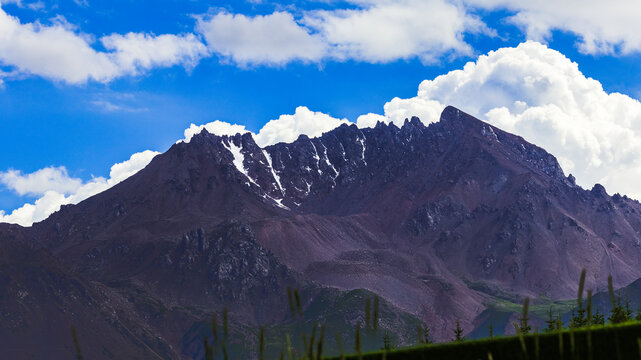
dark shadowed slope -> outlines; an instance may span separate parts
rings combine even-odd
[[[71,272],[45,251],[32,248],[19,239],[11,240],[5,237],[0,242],[0,293],[0,341],[3,359],[70,359],[76,356],[70,328],[74,325],[79,335],[83,355],[87,358],[124,358],[153,359],[176,358],[177,354],[155,329],[144,321],[128,300],[116,291],[100,283],[89,281]]]

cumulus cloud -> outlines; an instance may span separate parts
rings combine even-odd
[[[250,17],[240,14],[232,14],[225,12],[221,12],[212,16],[200,18],[197,25],[197,29],[205,38],[209,48],[220,55],[242,65],[253,64],[283,64],[294,60],[311,61],[320,60],[326,54],[326,44],[317,36],[310,34],[308,29],[301,27],[290,13],[284,12],[275,12],[269,15]]]
[[[312,137],[318,137],[323,133],[331,130],[343,124],[350,124],[349,120],[335,118],[327,114],[320,112],[314,112],[303,106],[299,106],[292,115],[282,115],[277,119],[267,122],[255,137],[257,144],[262,147],[282,142],[291,142],[295,140],[302,134]]]
[[[80,179],[69,177],[66,167],[47,167],[29,174],[24,174],[20,171],[16,170],[9,170],[5,172],[0,172],[0,183],[9,189],[20,195],[43,195],[48,191],[52,190],[64,194],[68,194],[76,191],[83,185]]]
[[[196,125],[192,123],[189,128],[185,129],[184,134],[185,138],[181,141],[189,142],[193,136],[200,133],[204,128],[210,133],[215,134],[220,136],[227,135],[232,136],[238,133],[245,134],[243,133],[250,132],[242,125],[232,124],[218,120],[202,125]]]
[[[466,64],[463,69],[455,70],[431,80],[426,80],[421,83],[416,97],[405,99],[396,98],[384,105],[385,118],[400,125],[407,116],[419,115],[424,123],[438,122],[440,112],[447,105],[454,105],[505,130],[522,136],[529,141],[543,147],[558,158],[565,172],[574,174],[579,184],[588,187],[601,182],[611,192],[619,192],[641,199],[641,192],[637,180],[641,174],[641,102],[620,93],[606,93],[599,82],[583,75],[576,64],[560,53],[536,42],[529,41],[514,48],[504,48],[479,57],[477,61]]]
[[[124,180],[133,175],[148,165],[155,156],[160,154],[159,152],[148,150],[147,150],[133,154],[128,160],[113,165],[110,170],[109,178],[106,182],[110,187]]]
[[[550,38],[552,30],[560,30],[575,33],[579,38],[579,49],[586,53],[595,54],[607,54],[620,53],[624,54],[641,51],[641,8],[637,0],[618,0],[610,1],[588,0],[568,0],[559,2],[518,0],[465,0],[468,4],[490,10],[497,10],[501,9],[516,13],[507,20],[523,28],[529,39],[540,41]]]
[[[0,222],[19,224],[23,226],[30,226],[34,223],[45,219],[53,213],[59,210],[61,205],[69,203],[67,197],[63,194],[53,191],[49,191],[39,198],[32,204],[28,203],[6,215],[4,211],[0,210]]]
[[[325,113],[312,111],[306,107],[300,106],[295,109],[295,114],[286,114],[282,115],[277,119],[271,120],[264,125],[257,134],[252,133],[257,144],[262,147],[268,146],[281,142],[291,142],[297,139],[300,135],[304,134],[310,137],[316,137],[339,126],[344,123],[351,124],[347,119],[341,119],[335,118]],[[232,124],[218,120],[206,124],[198,126],[192,123],[184,132],[185,137],[182,141],[189,142],[193,136],[205,129],[210,133],[215,134],[220,136],[251,132],[242,125]]]
[[[104,49],[97,50],[94,37],[80,32],[59,15],[49,25],[40,22],[22,23],[17,17],[7,14],[0,5],[0,64],[22,74],[29,74],[72,84],[80,84],[88,81],[107,82],[122,76],[137,75],[154,68],[179,65],[189,69],[197,65],[201,59],[216,54],[222,59],[242,66],[255,65],[279,66],[293,61],[320,62],[327,60],[352,60],[368,62],[386,62],[417,57],[426,62],[434,61],[444,55],[469,55],[473,51],[463,38],[465,33],[491,33],[482,21],[468,12],[464,6],[444,0],[413,0],[391,1],[349,0],[348,9],[302,11],[296,18],[291,12],[277,11],[271,14],[251,16],[223,11],[214,14],[198,16],[194,33],[157,35],[146,33],[113,34],[101,37],[97,41]]]
[[[352,0],[359,8],[354,9],[308,12],[304,18],[304,23],[319,32],[331,47],[332,56],[340,58],[372,62],[386,62],[414,57],[418,57],[425,62],[433,62],[444,54],[449,53],[468,55],[472,53],[472,48],[462,39],[465,32],[490,32],[482,21],[468,13],[465,8],[443,0],[410,0],[394,1]]]
[[[531,40],[546,41],[556,29],[577,35],[580,51],[591,54],[628,54],[641,51],[641,8],[635,0],[617,0],[613,2],[569,0],[562,2],[511,0],[346,0],[341,7],[329,10],[279,11],[264,15],[235,14],[224,11],[196,17],[195,33],[155,35],[148,33],[111,34],[95,40],[91,35],[81,33],[61,17],[46,26],[39,22],[23,23],[16,17],[8,15],[0,6],[0,64],[20,74],[30,74],[74,84],[90,81],[107,82],[122,76],[137,75],[156,67],[184,66],[187,70],[197,65],[201,59],[216,54],[222,59],[242,66],[257,65],[280,66],[293,61],[314,62],[351,60],[374,63],[382,63],[405,59],[417,58],[426,63],[434,62],[445,56],[471,56],[474,51],[464,38],[470,34],[496,35],[476,14],[502,11],[511,14],[505,19],[521,28]],[[4,0],[3,4],[37,7],[43,2],[22,2],[18,0]],[[74,0],[78,5],[87,6],[86,0]],[[104,49],[96,50],[95,42],[102,45]]]
[[[384,116],[377,114],[371,113],[367,113],[369,114],[360,115],[357,119],[356,123],[359,128],[375,127],[378,122],[389,123],[390,119]]]
[[[278,65],[297,60],[308,62],[328,59],[373,62],[386,62],[417,57],[426,62],[434,61],[444,54],[469,55],[473,49],[463,40],[464,33],[492,33],[479,18],[472,15],[462,6],[443,0],[414,0],[390,1],[350,0],[350,9],[320,10],[305,11],[298,21],[291,13],[278,11],[268,15],[249,16],[224,12],[199,19],[197,30],[204,36],[211,51],[240,65],[257,64]]]
[[[193,34],[176,35],[170,34],[156,36],[149,34],[129,33],[125,35],[113,34],[100,39],[106,49],[111,51],[110,56],[113,62],[118,64],[120,71],[133,74],[156,67],[168,67],[179,64],[188,68],[194,68],[201,58],[206,56],[208,52],[205,45]]]
[[[47,27],[38,23],[21,24],[17,18],[9,15],[0,8],[0,62],[5,65],[14,67],[21,72],[38,75],[48,78],[65,81],[71,83],[80,83],[89,79],[102,80],[111,79],[118,71],[117,66],[111,62],[106,54],[97,52],[89,45],[86,39],[80,36],[63,23],[58,23]]]
[[[92,41],[90,36],[76,32],[73,26],[60,17],[50,25],[44,25],[39,22],[22,24],[17,17],[9,15],[0,6],[0,64],[15,69],[16,73],[37,75],[42,77],[74,84],[84,83],[90,80],[106,82],[125,75],[134,75],[154,67],[166,67],[176,65],[193,67],[200,58],[207,55],[207,49],[193,34],[181,35],[160,35],[142,34],[110,35],[100,39],[107,52],[97,51],[91,45]]]
[[[133,175],[146,166],[159,152],[146,150],[132,155],[128,160],[115,164],[111,168],[109,178],[98,177],[84,183],[79,179],[70,177],[64,167],[55,168],[51,167],[39,170],[30,174],[24,174],[14,171],[5,172],[0,174],[0,182],[10,189],[21,195],[29,194],[41,196],[33,203],[28,203],[8,214],[0,209],[0,222],[15,223],[24,226],[29,226],[46,218],[53,213],[59,210],[62,205],[75,204],[96,194],[106,190]]]

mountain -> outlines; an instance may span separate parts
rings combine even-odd
[[[16,255],[2,259],[3,275],[32,290],[41,302],[55,301],[55,296],[70,300],[57,308],[65,315],[75,308],[83,309],[70,318],[78,327],[95,322],[94,315],[107,322],[103,335],[90,337],[93,344],[121,335],[119,350],[135,356],[148,357],[147,350],[162,358],[199,356],[199,342],[209,315],[228,307],[240,334],[249,339],[260,324],[268,324],[276,330],[295,326],[288,312],[287,287],[300,288],[309,322],[328,320],[330,305],[346,297],[366,298],[356,290],[365,289],[384,298],[386,323],[400,344],[413,342],[411,326],[403,329],[395,319],[427,323],[436,339],[450,339],[457,318],[467,331],[484,326],[488,309],[505,299],[517,302],[524,297],[558,300],[575,297],[581,268],[588,269],[587,287],[600,291],[607,289],[607,274],[612,274],[617,288],[641,278],[641,203],[617,194],[610,196],[600,184],[588,191],[576,185],[572,176],[565,176],[556,159],[545,150],[449,106],[443,111],[439,122],[426,126],[417,118],[407,119],[402,127],[380,123],[366,130],[345,124],[315,139],[302,135],[296,141],[259,148],[250,134],[220,137],[204,130],[188,143],[178,142],[135,175],[108,190],[78,204],[67,206],[29,229],[0,224],[0,247],[16,248]],[[56,296],[56,285],[47,280],[51,271],[78,285]],[[41,318],[24,307],[9,311],[32,321],[25,329],[37,327]],[[21,280],[21,267],[41,263],[43,272]],[[363,316],[341,317],[340,330],[352,329]],[[101,300],[122,313],[109,323],[108,306],[97,307]],[[1,299],[9,304],[20,304],[19,290]],[[343,301],[352,305],[340,311],[362,314],[354,301]],[[79,290],[93,299],[91,305],[72,293]],[[120,331],[125,322],[132,336]],[[110,349],[95,356],[108,357]]]

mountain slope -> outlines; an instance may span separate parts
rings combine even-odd
[[[45,250],[30,247],[24,239],[16,237],[23,233],[18,226],[0,226],[0,290],[0,306],[4,320],[0,330],[3,355],[18,358],[66,359],[75,356],[70,327],[76,326],[83,354],[88,358],[101,359],[114,358],[197,358],[203,356],[202,338],[208,334],[211,341],[210,316],[228,307],[231,325],[229,351],[233,358],[251,358],[256,356],[258,325],[269,324],[273,343],[281,344],[287,331],[311,328],[314,323],[328,323],[334,331],[351,332],[364,317],[364,294],[357,292],[345,292],[320,286],[289,270],[258,244],[247,226],[236,222],[224,222],[209,229],[200,228],[186,234],[175,241],[158,241],[152,246],[118,242],[109,248],[97,247],[88,254],[96,267],[70,269]],[[380,331],[389,331],[399,344],[410,344],[410,338],[419,320],[383,300]],[[304,319],[290,317],[286,290],[289,286],[300,289]],[[279,353],[279,346],[269,346],[270,353]],[[347,317],[337,317],[336,310],[352,315]],[[88,280],[103,271],[104,275],[95,280]],[[328,352],[336,352],[336,346],[328,345]],[[370,342],[367,348],[376,349],[378,344]],[[139,260],[135,266],[128,262],[133,258]]]
[[[513,299],[543,295],[557,300],[575,296],[581,267],[588,270],[587,288],[605,289],[610,272],[619,288],[641,277],[641,204],[622,195],[609,196],[600,184],[589,191],[576,186],[572,175],[566,177],[555,158],[540,148],[451,107],[445,108],[440,122],[425,126],[415,117],[400,127],[382,124],[366,129],[344,125],[317,138],[299,137],[296,141],[259,148],[250,134],[220,137],[203,131],[188,143],[179,143],[155,158],[146,168],[120,184],[77,205],[67,206],[32,228],[13,230],[36,248],[45,249],[73,274],[82,274],[83,279],[130,293],[140,293],[170,309],[181,309],[194,321],[227,306],[248,326],[283,322],[287,315],[286,286],[308,288],[311,300],[327,285],[346,291],[365,288],[382,296],[394,306],[427,322],[437,339],[450,339],[455,319],[460,319],[465,329],[473,329],[484,309],[506,293]],[[178,350],[179,327],[167,332],[162,321],[153,326]],[[186,311],[194,305],[199,311]]]
[[[93,358],[170,359],[178,356],[166,340],[159,336],[154,328],[145,323],[129,302],[122,296],[105,285],[89,281],[69,271],[55,259],[44,251],[31,248],[23,242],[4,238],[0,243],[0,305],[2,321],[0,325],[0,335],[3,357],[15,359],[57,359],[72,358],[76,355],[71,334],[72,325],[76,328],[84,357]]]

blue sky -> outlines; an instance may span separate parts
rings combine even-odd
[[[614,91],[628,95],[624,106],[605,99],[603,109],[630,107],[630,123],[637,124],[636,101],[641,94],[641,44],[638,6],[631,1],[604,8],[597,0],[556,6],[534,5],[519,1],[477,0],[382,1],[366,0],[340,1],[300,1],[293,4],[257,0],[232,2],[180,1],[0,0],[0,183],[0,209],[6,214],[44,196],[48,186],[68,197],[76,190],[63,190],[50,176],[42,183],[25,177],[47,167],[66,170],[58,180],[88,182],[97,177],[109,178],[112,165],[128,160],[132,154],[148,149],[162,152],[184,136],[185,128],[218,120],[242,125],[257,134],[266,123],[285,114],[295,114],[297,106],[356,123],[362,114],[374,113],[394,121],[385,104],[395,97],[406,99],[416,97],[419,83],[460,68],[493,50],[515,47],[529,39],[540,42],[543,51],[556,50],[569,61],[576,62],[583,76],[598,80],[603,89],[602,99]],[[510,107],[512,124],[504,117],[488,117],[537,143],[559,128],[549,120],[532,132],[532,114],[522,118]],[[442,88],[433,91],[435,100],[456,99],[458,106],[482,118],[501,104],[484,103],[466,108],[464,95],[444,94]],[[636,194],[636,190],[607,176],[620,168],[600,168],[604,176],[584,180],[585,187],[600,179],[618,191]],[[586,137],[576,143],[594,142],[602,149],[610,139],[597,139],[589,133],[596,125],[575,121],[572,127],[585,130]],[[572,153],[585,151],[567,147],[552,153],[563,158],[567,168],[580,172]],[[620,155],[598,151],[595,160],[585,165],[598,167]],[[620,167],[638,167],[632,160],[616,161]],[[503,76],[490,80],[506,90]],[[579,116],[572,108],[565,113],[571,120]],[[615,123],[616,131],[637,131]],[[516,90],[510,104],[518,100],[522,90]],[[577,3],[588,10],[575,11]]]

